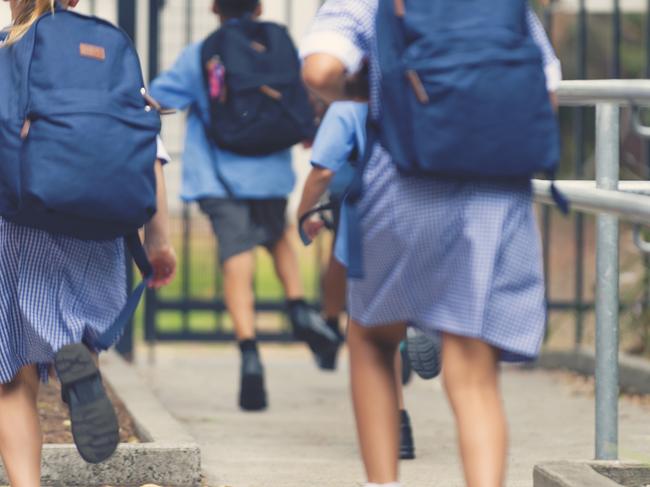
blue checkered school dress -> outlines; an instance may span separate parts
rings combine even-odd
[[[100,335],[111,325],[126,302],[126,267],[123,241],[87,242],[16,225],[0,218],[0,383],[9,383],[23,366],[38,364],[40,378],[45,381],[56,351],[68,344],[84,342],[94,349],[94,339]]]
[[[408,177],[399,174],[386,151],[378,143],[364,173],[364,192],[358,207],[361,219],[364,279],[349,279],[349,307],[351,318],[365,326],[376,326],[407,321],[428,333],[442,332],[477,338],[498,348],[504,361],[529,361],[538,354],[544,332],[546,313],[540,241],[533,210],[530,183],[454,182]],[[302,56],[318,52],[331,54],[342,60],[350,72],[356,72],[365,58],[369,59],[371,84],[371,117],[381,117],[381,108],[378,103],[380,76],[378,70],[374,23],[378,0],[328,0],[319,12],[303,45]],[[549,88],[560,79],[559,64],[535,15],[531,12],[528,20],[535,38],[544,52]]]

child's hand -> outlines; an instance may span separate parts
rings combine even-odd
[[[145,249],[150,262],[154,270],[153,276],[149,285],[150,288],[158,289],[171,283],[176,274],[177,264],[176,254],[173,248],[169,242],[165,240],[157,241],[147,241],[145,238]]]
[[[309,238],[310,240],[314,240],[325,226],[325,223],[321,220],[310,219],[306,221],[303,225],[303,229],[305,233]]]

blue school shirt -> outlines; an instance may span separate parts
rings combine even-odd
[[[312,165],[329,169],[335,173],[329,189],[332,195],[341,198],[351,183],[355,171],[351,164],[350,157],[357,150],[357,160],[362,159],[366,143],[366,123],[368,112],[368,103],[348,102],[335,102],[329,108],[320,126],[313,145],[311,161]]]
[[[354,175],[355,170],[350,163],[350,156],[357,148],[359,160],[364,157],[364,152],[366,145],[366,122],[368,114],[368,107],[367,103],[347,102],[336,102],[331,105],[322,122],[314,142],[311,161],[312,165],[332,170],[335,174],[330,187],[330,192],[342,195],[349,185]],[[335,258],[344,265],[347,265],[347,218],[346,209],[344,204],[341,208],[341,217],[334,252]]]
[[[188,46],[181,54],[171,69],[161,74],[151,85],[151,95],[165,107],[181,110],[189,109],[183,158],[183,174],[182,197],[186,202],[208,197],[224,198],[228,196],[223,186],[217,178],[214,164],[218,164],[221,172],[238,199],[258,199],[285,198],[293,189],[295,182],[290,149],[265,156],[244,156],[220,149],[208,140],[204,127],[210,122],[209,105],[201,65],[201,42]]]

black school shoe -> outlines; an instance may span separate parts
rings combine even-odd
[[[265,389],[264,374],[264,369],[257,351],[244,351],[242,354],[241,377],[241,383],[239,403],[242,410],[249,411],[260,411],[267,408],[267,397]]]
[[[293,334],[295,338],[306,343],[314,354],[317,362],[320,365],[323,358],[330,361],[327,365],[331,364],[331,357],[333,353],[334,361],[338,350],[342,341],[338,334],[328,326],[319,313],[302,300],[289,302],[288,307],[288,316],[292,326]]]
[[[410,460],[415,459],[415,448],[410,418],[406,410],[400,410],[400,445],[399,454],[401,460]]]
[[[324,371],[335,371],[337,367],[337,359],[341,347],[345,341],[345,338],[340,331],[338,318],[326,320],[326,324],[336,335],[338,339],[338,345],[332,349],[328,348],[323,351],[312,349],[317,364],[320,369]]]
[[[441,360],[442,343],[439,335],[429,335],[410,327],[407,331],[406,349],[410,364],[413,370],[423,379],[427,380],[435,378],[440,374],[442,365]]]
[[[103,386],[100,373],[90,352],[82,343],[64,346],[55,356],[55,368],[61,384],[63,401],[69,406],[72,433],[75,444],[81,456],[86,462],[94,464],[107,460],[115,451],[119,442],[119,428],[117,416]]]
[[[400,350],[402,373],[402,385],[406,385],[410,383],[412,376],[412,369],[409,357],[408,356],[406,340],[405,340],[400,343]]]

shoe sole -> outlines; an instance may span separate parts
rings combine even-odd
[[[260,411],[266,409],[267,407],[266,393],[264,387],[264,377],[261,375],[245,375],[242,379],[239,405],[242,410],[249,411]]]
[[[410,450],[400,450],[400,457],[399,455],[400,460],[414,460],[416,457],[414,451]]]
[[[320,370],[325,371],[336,371],[337,367],[337,352],[326,354],[317,354],[317,364]]]
[[[85,346],[80,344],[65,346],[55,356],[55,368],[62,386],[62,390],[73,390],[78,382],[94,377],[99,383],[97,388],[99,395],[90,402],[79,404],[69,404],[72,435],[76,446],[82,458],[88,463],[96,464],[105,461],[113,455],[119,443],[119,424],[114,408],[107,395],[99,377],[99,372],[91,354]]]
[[[427,380],[433,379],[439,375],[441,370],[440,355],[440,346],[438,341],[420,332],[409,330],[407,337],[407,353],[412,370],[421,378]]]

